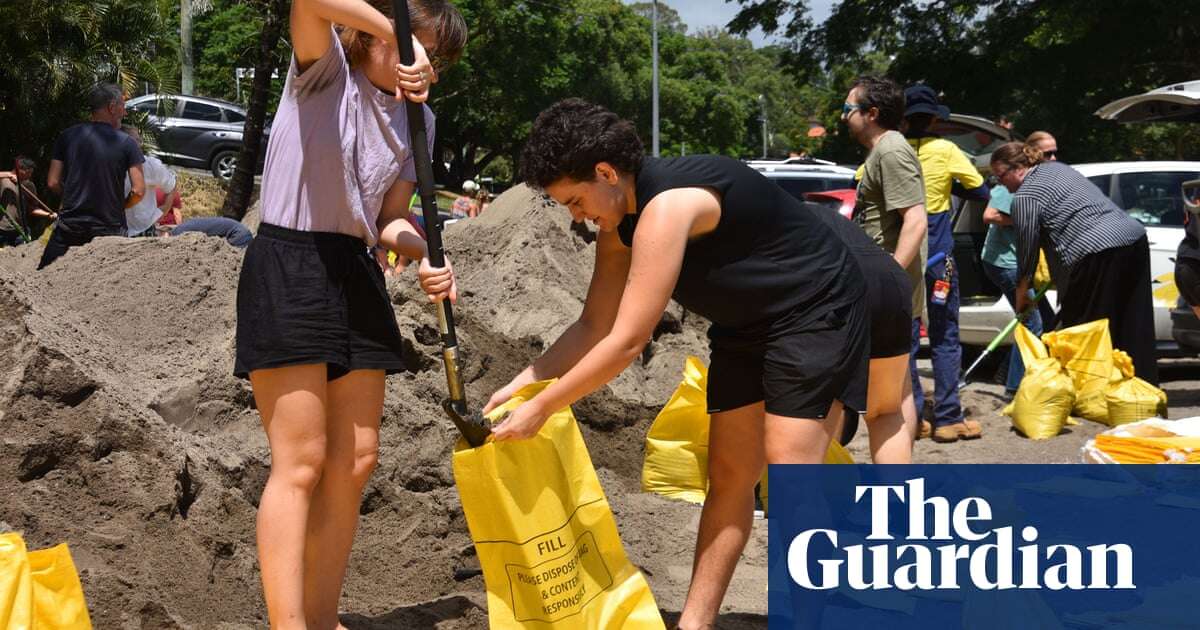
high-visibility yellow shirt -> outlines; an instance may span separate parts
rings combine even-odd
[[[965,189],[977,188],[985,183],[983,177],[958,146],[945,139],[933,137],[907,139],[909,143],[916,152],[921,164],[926,194],[926,209],[929,214],[941,213],[950,209],[951,191],[953,180],[958,180]]]

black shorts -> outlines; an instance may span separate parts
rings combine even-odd
[[[345,234],[297,231],[263,223],[246,251],[238,285],[235,375],[246,379],[251,371],[285,366],[324,363],[331,381],[355,369],[380,369],[392,374],[404,370],[403,343],[381,271],[362,240]]]
[[[870,359],[908,355],[911,351],[912,287],[907,274],[891,255],[877,248],[872,252],[854,252],[865,279],[867,307],[870,321]]]
[[[849,410],[864,411],[869,373],[870,327],[867,308],[862,300],[833,309],[818,320],[791,331],[781,331],[755,339],[748,339],[735,335],[717,335],[710,332],[711,353],[707,395],[708,413],[728,411],[760,401],[764,401],[766,413],[796,418],[824,418],[834,400],[840,400]]]
[[[1175,265],[1174,280],[1180,294],[1189,306],[1200,306],[1200,260],[1187,257],[1177,257]]]

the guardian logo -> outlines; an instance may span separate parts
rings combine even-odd
[[[988,528],[993,517],[991,505],[983,498],[969,497],[952,505],[944,496],[925,497],[924,478],[907,480],[904,485],[855,485],[855,502],[870,497],[871,529],[867,541],[897,541],[896,535],[889,530],[889,495],[894,493],[907,508],[907,530],[901,539],[919,544],[884,543],[873,545],[854,544],[840,548],[837,531],[830,529],[808,529],[793,538],[787,547],[787,566],[791,579],[803,588],[817,590],[836,589],[844,584],[855,590],[899,589],[906,590],[959,589],[961,581],[981,590],[1008,589],[1092,590],[1133,589],[1133,550],[1128,544],[1100,544],[1087,546],[1085,550],[1069,544],[1037,545],[1039,531],[1030,525],[1020,529],[1021,546],[1016,546],[1013,526]],[[926,522],[927,509],[932,512],[932,532]],[[1116,567],[1110,576],[1110,559]]]

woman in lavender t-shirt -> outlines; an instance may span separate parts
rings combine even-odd
[[[381,272],[369,250],[378,245],[420,262],[421,287],[434,299],[456,298],[451,270],[430,268],[423,240],[406,218],[416,179],[403,98],[424,103],[439,70],[458,58],[466,41],[466,26],[459,12],[446,0],[409,0],[417,63],[399,66],[388,0],[292,0],[290,27],[294,54],[270,138],[262,184],[262,225],[246,252],[238,288],[235,374],[250,380],[271,449],[271,471],[259,505],[256,540],[271,628],[338,628],[337,605],[356,526],[362,490],[376,462],[386,374],[403,370],[402,341]],[[428,128],[433,129],[432,112],[424,106]]]

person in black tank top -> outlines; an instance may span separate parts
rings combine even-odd
[[[844,406],[858,412],[865,408],[869,361],[870,325],[864,300],[864,277],[850,250],[822,219],[809,212],[772,182],[739,161],[713,155],[660,160],[643,158],[643,147],[632,125],[603,108],[578,99],[566,99],[539,114],[521,160],[522,179],[568,208],[575,221],[589,220],[599,228],[594,271],[583,312],[543,356],[493,395],[484,412],[492,410],[528,382],[557,377],[558,381],[518,408],[492,429],[497,440],[531,438],[553,412],[602,387],[638,357],[671,298],[712,321],[708,403],[711,419],[709,438],[709,492],[702,514],[693,581],[678,627],[697,628],[712,624],[752,525],[753,489],[767,463],[821,463]]]

